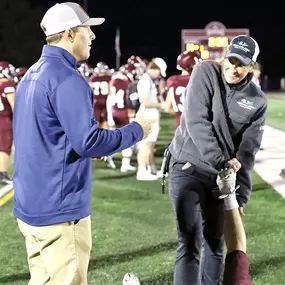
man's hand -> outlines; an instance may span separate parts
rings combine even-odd
[[[230,168],[225,168],[218,172],[217,180],[216,181],[220,191],[221,195],[220,197],[219,195],[219,199],[222,199],[226,197],[231,194],[235,193],[235,192],[239,187],[238,185],[236,188],[236,173],[234,169]]]
[[[141,125],[142,128],[144,133],[143,139],[146,139],[150,133],[151,132],[153,123],[157,122],[157,119],[145,119],[143,114],[141,114],[137,116],[136,117],[133,121],[134,121]]]
[[[93,157],[93,160],[102,161],[106,161],[107,160],[107,156],[103,156],[101,157]]]

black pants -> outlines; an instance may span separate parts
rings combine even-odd
[[[218,285],[223,261],[224,241],[223,230],[224,232],[224,205],[223,200],[218,199],[218,187],[215,180],[217,176],[193,165],[186,167],[185,162],[179,162],[172,157],[170,161],[169,170],[169,192],[177,222],[178,246],[174,274],[174,285]]]

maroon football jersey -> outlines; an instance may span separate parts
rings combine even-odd
[[[171,97],[172,107],[175,113],[177,123],[178,122],[180,122],[180,118],[183,110],[184,96],[185,90],[190,78],[190,75],[173,75],[167,79],[166,85],[168,92],[168,93]]]
[[[170,93],[172,100],[172,106],[174,111],[181,114],[183,110],[184,95],[186,87],[189,81],[190,77],[190,75],[174,75],[170,77],[169,77],[167,81],[167,88],[169,93]]]
[[[109,84],[111,77],[112,76],[106,75],[101,76],[97,75],[90,76],[89,83],[93,91],[94,97],[94,108],[97,104],[101,109],[104,105],[106,108],[106,103],[107,97],[109,94]]]
[[[113,75],[110,84],[112,100],[112,115],[116,125],[116,127],[120,127],[129,123],[128,113],[127,100],[127,92],[129,84],[129,80],[128,79],[125,75],[117,73]]]
[[[119,75],[114,75],[111,80],[110,83],[111,92],[113,104],[113,109],[117,109],[121,110],[123,109],[127,109],[127,91],[129,84],[129,80],[123,75]]]
[[[0,80],[0,116],[12,116],[12,109],[8,101],[7,96],[7,95],[11,93],[15,93],[16,88],[14,83],[10,81],[6,81],[2,82]]]

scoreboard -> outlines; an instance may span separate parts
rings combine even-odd
[[[249,29],[227,29],[223,23],[215,21],[208,23],[204,29],[183,29],[181,33],[182,43],[182,53],[186,50],[191,51],[199,50],[201,54],[201,58],[205,60],[206,59],[218,60],[223,57],[223,53],[229,44],[232,38],[238,35],[249,35]]]

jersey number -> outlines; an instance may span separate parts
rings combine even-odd
[[[125,94],[124,90],[120,89],[117,92],[116,89],[113,85],[111,88],[111,94],[113,99],[112,102],[114,103],[112,104],[117,106],[117,108],[122,109],[126,108],[125,107],[124,100],[124,94]]]
[[[104,81],[96,81],[98,82],[93,82],[92,85],[94,95],[98,96],[99,95],[108,95],[109,91],[109,86],[108,82]]]
[[[174,92],[174,88],[172,86],[169,90],[171,98],[172,106],[174,111],[177,112],[182,112],[183,110],[184,100],[184,96],[185,90],[186,88],[182,86],[178,86],[175,90],[175,94]],[[179,101],[181,101],[177,103],[175,99],[175,97],[178,97],[179,95]]]

